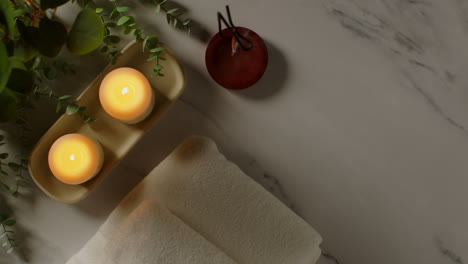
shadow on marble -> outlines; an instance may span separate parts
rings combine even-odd
[[[164,5],[169,10],[173,9],[177,7],[182,14],[183,12],[182,19],[190,19],[190,34],[189,36],[194,38],[203,43],[207,43],[211,36],[210,32],[199,22],[191,18],[189,14],[189,8],[182,4],[175,1],[171,1]],[[142,5],[146,8],[154,9],[155,5],[150,2],[141,0],[140,3]],[[181,31],[185,31],[182,23],[178,23],[176,26],[177,29]],[[136,2],[132,1],[128,1],[128,6],[132,7],[133,10],[136,5]],[[150,21],[143,21],[142,25],[151,25],[152,28],[154,28],[154,24],[150,23]],[[162,13],[164,11],[159,11]]]
[[[265,43],[268,49],[268,53],[269,59],[267,68],[262,78],[253,86],[244,90],[231,92],[249,99],[258,100],[266,99],[278,94],[281,90],[285,88],[285,84],[288,78],[289,72],[288,62],[282,51],[277,48],[274,44],[270,42],[265,40]]]
[[[18,221],[17,217],[14,212],[15,206],[11,198],[6,198],[7,193],[3,193],[0,196],[0,213],[8,215],[8,216],[16,219],[17,221],[15,225],[8,231],[14,231],[13,238],[21,247],[16,248],[14,252],[9,255],[11,259],[17,258],[24,262],[29,262],[31,254],[30,243],[29,243],[32,235],[27,228],[21,225]],[[0,255],[4,254],[4,252],[8,249],[2,246],[0,249]],[[31,196],[28,196],[28,198],[24,199],[27,203],[31,203]],[[6,240],[0,240],[1,241],[6,243]]]
[[[98,185],[94,191],[86,198],[75,205],[74,206],[81,211],[96,218],[105,219],[130,190],[131,191],[142,179],[144,177],[135,170],[128,168],[123,164],[121,163],[114,168],[109,175],[108,174],[102,183]]]

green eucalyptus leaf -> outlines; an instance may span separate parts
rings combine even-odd
[[[18,43],[15,48],[14,55],[15,53],[15,57],[17,57],[21,58],[22,61],[29,61],[36,57],[38,55],[38,51],[36,48],[24,41],[18,41]]]
[[[69,115],[70,115],[74,114],[78,112],[80,108],[77,104],[73,103],[71,104],[69,104],[66,109],[66,113]]]
[[[118,25],[114,22],[110,21],[106,22],[104,25],[105,27],[109,27],[112,28],[117,26]]]
[[[17,172],[21,169],[21,165],[18,164],[13,162],[9,162],[8,165],[9,168],[15,172]]]
[[[99,47],[104,37],[104,26],[99,16],[95,12],[90,9],[83,9],[77,17],[75,21],[71,31],[69,35],[68,43],[68,47],[71,52],[77,54],[85,54],[90,52],[94,50]]]
[[[155,8],[155,14],[158,14],[159,13],[161,9],[161,5],[159,4],[157,4]]]
[[[10,247],[6,252],[8,254],[12,253],[14,249],[14,247]]]
[[[96,7],[95,12],[98,14],[104,11],[104,9],[102,8],[97,8]]]
[[[8,88],[14,91],[24,94],[31,92],[34,86],[32,74],[28,71],[21,69],[15,68],[11,70],[10,77],[7,84]]]
[[[162,47],[158,47],[151,49],[150,52],[153,53],[158,53],[164,50],[164,48]]]
[[[56,113],[59,113],[61,111],[62,107],[62,101],[58,101],[56,109]]]
[[[5,89],[3,93],[0,93],[0,122],[6,122],[15,118],[16,114],[16,99],[11,94],[11,92],[9,92],[9,89]]]
[[[5,190],[9,191],[10,189],[10,188],[7,184],[3,183],[1,183],[2,186]]]
[[[111,13],[109,17],[110,19],[114,19],[118,17],[120,14],[117,10],[118,9],[114,9]]]
[[[90,116],[86,116],[84,120],[85,123],[91,123],[97,120],[95,119]]]
[[[38,49],[40,53],[46,56],[50,57],[54,57],[58,55],[62,47],[66,41],[67,36],[67,32],[65,27],[61,22],[51,20],[46,17],[41,19],[39,26],[39,33],[40,31],[39,38]]]
[[[127,35],[128,34],[132,31],[132,28],[128,26],[125,26],[123,29],[123,33]]]
[[[57,69],[54,67],[46,67],[45,69],[44,67],[43,73],[44,71],[44,75],[47,79],[52,80],[56,78],[57,76]]]
[[[4,90],[8,81],[11,72],[11,68],[6,47],[3,43],[4,42],[0,42],[0,94]]]
[[[185,26],[188,26],[190,24],[191,20],[187,20],[183,22],[184,27]]]
[[[167,14],[172,14],[180,9],[176,8],[174,8],[169,10],[168,9]]]
[[[63,100],[68,99],[72,97],[71,95],[65,95],[60,97],[59,96],[58,100]]]
[[[117,25],[121,26],[122,25],[126,23],[126,22],[130,20],[130,16],[124,16],[122,17],[117,21]]]
[[[22,58],[16,57],[17,56],[12,56],[8,58],[10,59],[9,60],[10,66],[13,70],[14,68],[18,69],[27,70],[27,69]]]
[[[16,24],[15,20],[13,4],[11,1],[7,0],[0,0],[0,13],[2,14],[2,18],[6,21],[0,21],[0,22],[4,22],[7,27],[8,33],[12,38],[15,36],[16,32]]]
[[[21,16],[26,13],[27,13],[27,10],[23,9],[14,9],[12,13],[14,18],[20,17]]]
[[[118,7],[116,8],[118,12],[125,12],[129,11],[129,8],[124,6],[120,7]]]
[[[151,36],[146,38],[143,44],[143,49],[146,48],[150,50],[157,47],[159,40],[157,36]]]
[[[103,46],[100,51],[101,52],[105,53],[106,52],[110,49],[109,48],[108,46]]]
[[[40,3],[41,9],[44,10],[50,8],[55,8],[59,6],[64,4],[70,0],[41,0]]]
[[[158,59],[159,56],[153,56],[149,58],[148,57],[147,61],[151,61],[157,59]]]
[[[111,43],[118,43],[120,41],[120,37],[116,35],[110,35],[107,37]]]
[[[136,36],[138,36],[142,34],[143,32],[143,30],[139,29],[134,29],[136,30],[132,33]]]
[[[167,23],[170,24],[171,24],[172,17],[168,12],[166,15]]]
[[[3,226],[4,225],[9,226],[14,226],[16,223],[15,219],[11,218],[8,218],[2,221]]]

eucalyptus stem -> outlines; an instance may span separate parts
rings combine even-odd
[[[74,100],[72,103],[67,103],[66,99],[72,98],[72,96],[71,95],[67,95],[59,96],[50,91],[47,93],[43,92],[47,90],[48,89],[39,90],[39,87],[36,87],[33,93],[36,99],[38,99],[42,97],[48,97],[51,99],[55,99],[57,102],[56,113],[59,113],[65,106],[66,110],[66,114],[71,115],[77,113],[82,119],[85,123],[91,123],[95,121],[96,119],[91,116],[86,114],[87,107],[83,106],[79,106]]]
[[[176,27],[179,25],[190,34],[191,30],[191,20],[189,19],[183,21],[183,20],[179,19],[179,17],[183,15],[183,12],[180,12],[179,8],[174,8],[170,9],[165,5],[170,1],[166,0],[159,1],[157,0],[151,0],[156,6],[155,13],[157,14],[161,10],[165,12],[166,14],[167,23]]]
[[[13,234],[15,232],[7,230],[4,224],[2,223],[0,224],[3,230],[2,235],[0,236],[4,236],[6,238],[6,242],[2,245],[5,247],[8,246],[7,254],[8,253],[9,253],[17,246],[14,244],[14,240],[9,236],[9,233]],[[7,243],[9,244],[4,244]]]

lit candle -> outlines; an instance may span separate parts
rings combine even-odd
[[[99,143],[89,137],[79,134],[68,134],[57,139],[49,150],[48,159],[49,166],[54,176],[64,183],[73,185],[80,184],[89,180],[95,176],[101,169],[103,162],[103,151]]]
[[[137,123],[145,119],[152,111],[154,104],[154,95],[150,84],[147,78],[140,72],[132,68],[124,67],[113,70],[107,74],[101,83],[99,93],[99,98],[102,106],[109,115],[126,123],[132,124]]]

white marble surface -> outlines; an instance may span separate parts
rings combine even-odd
[[[129,3],[139,11],[138,20],[147,30],[160,33],[162,38],[184,62],[188,79],[187,90],[176,104],[113,172],[92,196],[77,205],[69,206],[52,201],[33,188],[31,197],[12,202],[26,236],[27,255],[31,263],[62,263],[87,241],[121,198],[183,138],[191,133],[212,136],[227,155],[250,175],[267,186],[324,236],[323,250],[343,264],[377,263],[381,264],[448,263],[462,264],[468,262],[467,200],[468,172],[468,77],[468,2],[461,0],[303,0],[281,1],[277,0],[225,1],[206,0],[192,1],[178,1],[189,10],[189,14],[209,36],[216,32],[216,11],[223,10],[225,4],[230,4],[235,24],[253,29],[265,39],[269,47],[270,63],[265,76],[257,85],[244,92],[231,92],[219,87],[209,78],[204,65],[205,41],[168,29],[162,17],[155,19],[150,11],[136,1]],[[63,81],[77,94],[105,64],[103,57],[92,53],[78,62],[79,75]],[[65,19],[77,11],[77,7],[67,6],[59,14]],[[13,263],[9,257],[0,254],[0,263]]]

